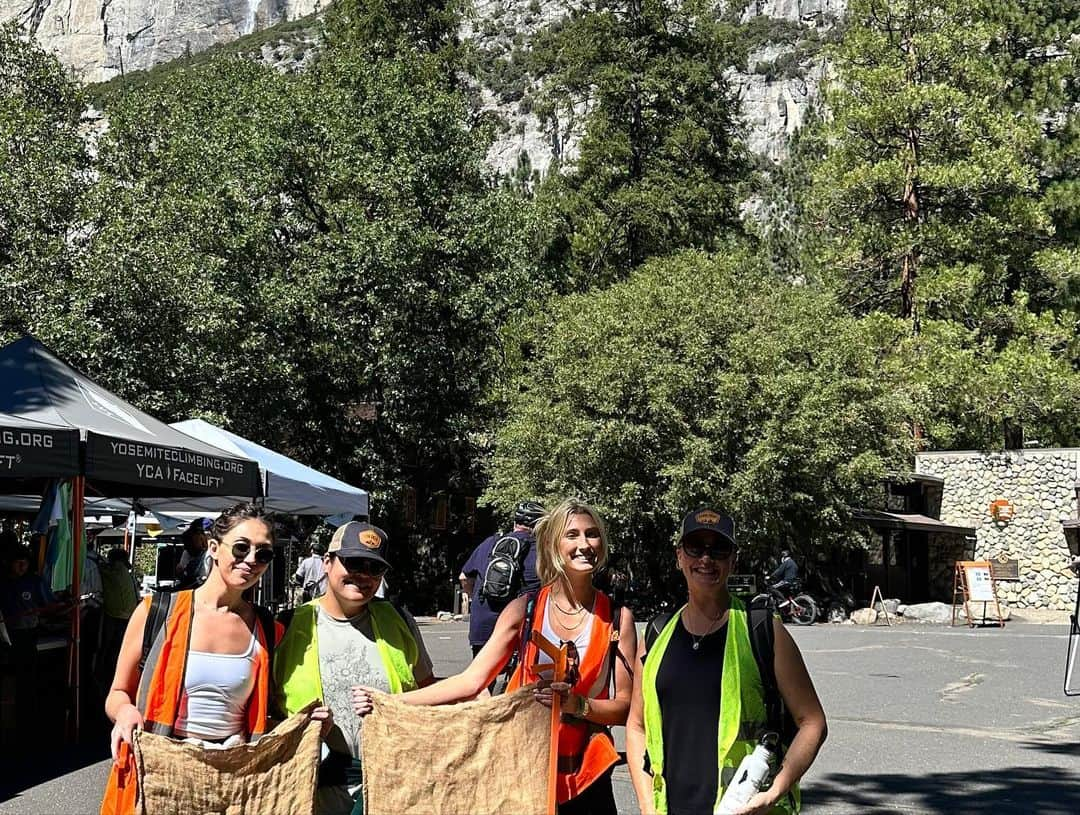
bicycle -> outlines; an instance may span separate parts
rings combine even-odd
[[[798,582],[791,584],[768,585],[768,592],[758,597],[769,597],[785,622],[793,622],[799,625],[811,625],[817,620],[819,612],[817,603],[809,594],[801,593],[801,586]]]

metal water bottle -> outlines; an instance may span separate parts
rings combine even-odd
[[[765,786],[770,774],[771,760],[776,751],[779,740],[777,733],[767,732],[761,738],[754,750],[741,761],[734,777],[725,792],[716,810],[714,815],[728,815],[735,812],[744,805]]]

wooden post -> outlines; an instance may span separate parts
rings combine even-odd
[[[955,626],[958,603],[956,599],[962,595],[966,610],[966,585],[963,574],[963,570],[959,562],[956,562],[954,570],[954,586],[952,602],[952,617],[950,627]],[[970,628],[970,617],[968,621]]]
[[[81,569],[80,552],[84,526],[85,476],[75,476],[72,482],[72,499],[71,514],[72,544],[73,550],[72,587],[74,598],[71,626],[70,665],[69,686],[73,694],[72,713],[68,729],[73,743],[78,741],[80,733],[81,703],[80,673],[81,631]]]
[[[884,600],[879,586],[875,585],[870,606],[872,608],[874,607],[875,601],[880,603],[882,612],[887,623],[890,628],[892,624],[890,616],[885,606]]]
[[[552,660],[552,666],[543,670],[552,670],[552,682],[564,682],[572,686],[577,682],[578,675],[577,652],[572,642],[558,646],[534,629],[531,634],[531,639],[538,649],[548,655]],[[555,815],[557,807],[558,739],[561,723],[561,695],[553,690],[552,696],[551,739],[548,772],[548,815]]]

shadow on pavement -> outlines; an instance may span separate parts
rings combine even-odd
[[[7,801],[32,788],[109,758],[108,740],[99,737],[87,743],[73,746],[55,746],[49,749],[32,749],[15,752],[9,744],[4,750],[4,771],[0,776],[0,803]]]
[[[1080,756],[1080,742],[1056,742],[1052,743],[1034,741],[1023,743],[1021,746],[1025,749],[1033,750],[1056,755],[1075,756]]]
[[[869,777],[835,773],[815,779],[803,802],[806,812],[830,812],[830,806],[842,803],[864,813],[917,812],[926,815],[1030,815],[1076,815],[1080,810],[1080,774],[1057,768],[1029,767],[1000,768],[981,776],[965,772],[933,773],[917,776],[890,774]],[[888,804],[892,799],[898,804],[895,809]]]

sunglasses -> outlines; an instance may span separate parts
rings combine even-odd
[[[254,561],[260,565],[265,565],[271,563],[274,558],[274,552],[272,546],[255,547]],[[245,542],[236,542],[231,545],[231,551],[234,558],[239,561],[245,560],[252,549],[252,544]]]
[[[374,577],[382,577],[388,571],[388,567],[385,563],[366,557],[339,557],[337,558],[348,572],[363,575]]]
[[[690,557],[696,559],[702,558],[707,553],[712,560],[719,561],[726,561],[733,555],[734,547],[728,542],[718,543],[714,542],[706,543],[695,540],[683,541],[681,546],[685,554]]]

